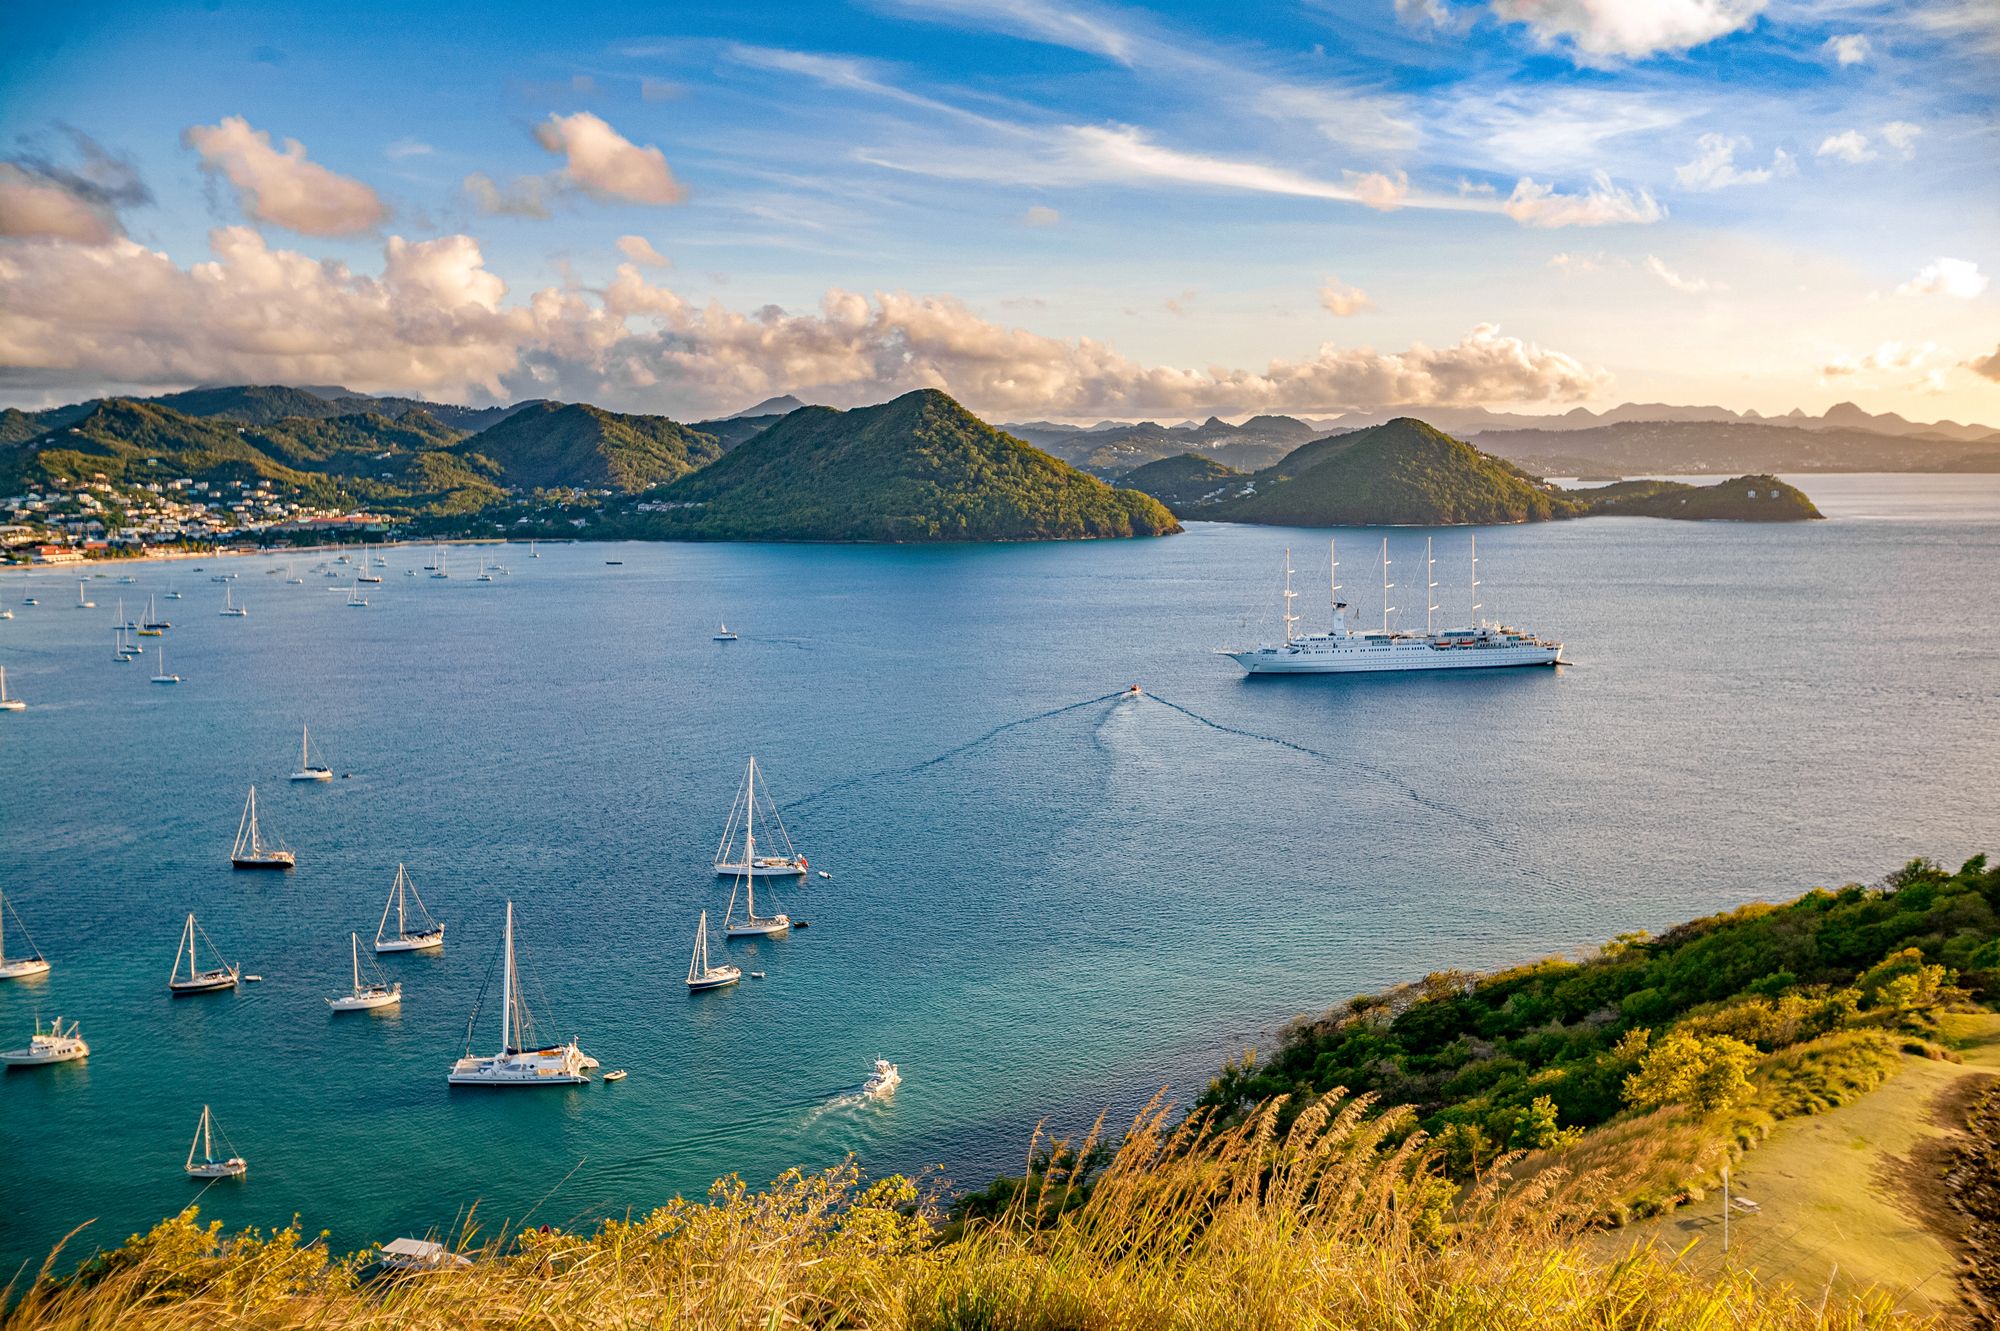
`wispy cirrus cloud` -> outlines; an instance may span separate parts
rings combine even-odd
[[[1563,194],[1554,187],[1524,177],[1502,206],[1502,211],[1524,225],[1544,228],[1655,223],[1666,216],[1666,211],[1645,188],[1623,188],[1614,184],[1606,173],[1595,173],[1591,187],[1582,193]]]

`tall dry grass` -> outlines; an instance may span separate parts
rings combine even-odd
[[[1577,1242],[1581,1220],[1603,1205],[1596,1179],[1546,1171],[1531,1184],[1458,1196],[1439,1182],[1421,1141],[1396,1114],[1370,1117],[1365,1100],[1328,1098],[1304,1110],[1281,1138],[1276,1104],[1231,1130],[1210,1131],[1199,1117],[1172,1128],[1158,1105],[1141,1115],[1080,1206],[1057,1205],[1078,1180],[1050,1170],[999,1218],[951,1227],[906,1178],[867,1183],[850,1164],[817,1174],[789,1173],[761,1192],[725,1179],[702,1201],[679,1200],[635,1222],[608,1221],[589,1233],[524,1233],[484,1244],[467,1270],[385,1280],[364,1279],[363,1257],[334,1262],[298,1232],[227,1237],[180,1216],[64,1281],[45,1276],[23,1294],[5,1324],[9,1331],[236,1331],[239,1327],[358,1331],[368,1328],[645,1328],[893,1328],[900,1331],[1065,1331],[1237,1328],[1411,1331],[1638,1331],[1847,1331],[1918,1326],[1871,1299],[1816,1306],[1742,1275],[1704,1283],[1650,1252],[1607,1266],[1586,1256]],[[1058,1158],[1089,1159],[1088,1143]]]

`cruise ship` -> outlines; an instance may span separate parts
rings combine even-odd
[[[1479,613],[1476,538],[1472,551],[1472,627],[1435,629],[1435,565],[1427,537],[1427,624],[1423,634],[1390,629],[1388,540],[1383,539],[1383,627],[1379,630],[1359,630],[1348,623],[1349,605],[1340,598],[1337,557],[1332,561],[1332,625],[1324,634],[1298,634],[1290,550],[1285,551],[1284,640],[1279,644],[1221,651],[1251,674],[1321,674],[1563,665],[1563,644],[1482,617]]]

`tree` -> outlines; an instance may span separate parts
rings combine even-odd
[[[1673,1031],[1657,1042],[1644,1055],[1637,1070],[1626,1078],[1623,1090],[1627,1104],[1642,1110],[1680,1103],[1704,1115],[1730,1108],[1748,1097],[1752,1089],[1747,1074],[1759,1058],[1755,1048],[1728,1035],[1697,1036]]]

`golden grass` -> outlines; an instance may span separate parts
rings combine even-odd
[[[1158,1106],[1141,1116],[1083,1204],[1063,1211],[1046,1194],[1072,1184],[1054,1173],[999,1218],[945,1230],[931,1203],[901,1177],[865,1184],[851,1164],[818,1174],[788,1173],[761,1193],[724,1179],[704,1201],[679,1200],[636,1222],[606,1222],[590,1233],[525,1233],[485,1245],[469,1269],[383,1281],[362,1280],[362,1258],[334,1261],[295,1232],[227,1237],[182,1215],[67,1280],[40,1279],[5,1319],[6,1331],[236,1331],[240,1328],[357,1331],[367,1328],[643,1328],[879,1328],[900,1331],[1171,1331],[1219,1328],[1415,1331],[1611,1331],[1843,1331],[1920,1326],[1867,1296],[1819,1307],[1733,1274],[1703,1282],[1649,1251],[1605,1265],[1582,1247],[1580,1221],[1601,1207],[1599,1180],[1552,1170],[1504,1194],[1490,1185],[1459,1199],[1438,1181],[1426,1148],[1398,1112],[1371,1118],[1366,1100],[1330,1096],[1305,1110],[1279,1139],[1275,1103],[1238,1128],[1210,1133],[1198,1118],[1171,1130]]]

